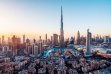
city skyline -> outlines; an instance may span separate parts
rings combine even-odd
[[[110,20],[111,18],[111,1],[109,0],[0,0],[0,74],[111,74],[111,28],[110,30],[111,24]]]
[[[60,14],[61,9],[60,11],[61,4],[63,6],[64,24],[64,31],[65,37],[68,37],[76,35],[78,30],[80,31],[80,34],[86,36],[86,31],[88,27],[95,36],[97,34],[102,35],[111,35],[110,30],[110,23],[111,25],[110,19],[111,13],[110,15],[111,10],[110,7],[111,7],[110,3],[111,3],[109,0],[89,0],[91,1],[85,0],[72,0],[68,1],[66,0],[62,1],[60,0],[56,0],[52,1],[50,0],[44,1],[46,0],[28,1],[13,1],[15,0],[7,1],[3,1],[1,0],[0,3],[0,11],[1,9],[0,16],[0,33],[3,34],[14,34],[21,35],[25,34],[29,35],[33,35],[37,34],[37,36],[44,36],[47,32],[48,36],[49,36],[53,34],[53,33],[60,34],[59,32],[60,26],[60,18],[61,20]]]

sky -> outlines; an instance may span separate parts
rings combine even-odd
[[[98,35],[96,34],[103,35],[111,35],[111,0],[0,0],[0,31],[1,35],[3,34],[7,34],[11,35],[16,34],[20,35],[25,34],[35,37],[40,35],[43,36],[47,33],[49,38],[53,33],[55,33],[59,34],[60,30],[60,26],[61,12],[60,14],[61,8],[60,10],[62,4],[63,12],[63,17],[64,29],[65,37],[68,37],[76,35],[78,30],[80,31],[80,34],[85,36],[86,34],[87,29],[89,28],[93,35]]]

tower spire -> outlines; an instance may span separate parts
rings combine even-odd
[[[61,22],[60,35],[60,46],[63,47],[64,45],[64,36],[63,23],[63,16],[62,5],[61,7]]]
[[[63,25],[63,16],[62,5],[61,8],[61,28]]]

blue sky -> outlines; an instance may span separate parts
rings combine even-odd
[[[60,9],[62,4],[63,10],[63,14],[64,30],[66,37],[72,36],[76,35],[77,31],[79,30],[82,35],[86,35],[86,32],[87,28],[90,28],[90,30],[93,34],[94,35],[98,34],[101,35],[111,35],[111,0],[0,0],[0,33],[22,33],[20,34],[29,33],[34,34],[43,35],[47,32],[50,36],[51,35],[54,33],[55,33],[59,34],[60,26]]]

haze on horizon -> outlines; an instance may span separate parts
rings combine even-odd
[[[100,35],[111,35],[111,0],[0,0],[0,33],[3,34],[23,34],[27,33],[32,34],[45,35],[46,33],[49,35],[53,35],[51,34],[55,33],[59,34],[60,30],[60,9],[62,4],[63,10],[63,19],[65,36],[72,36],[76,35],[77,31],[79,30],[82,35],[85,35],[86,33],[87,28],[89,28],[93,35],[99,34]]]

